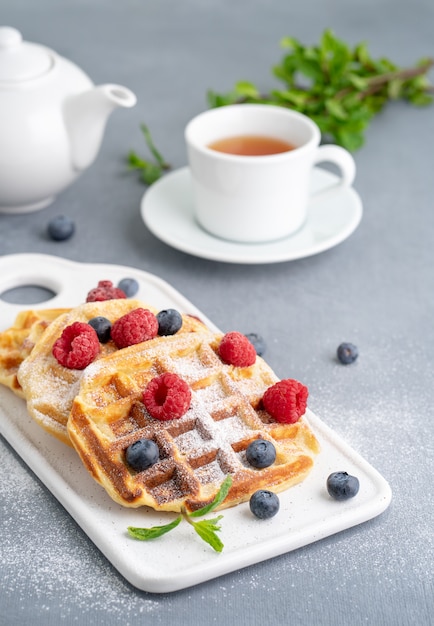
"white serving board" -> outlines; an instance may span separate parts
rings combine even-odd
[[[171,592],[191,586],[287,552],[366,521],[382,513],[390,503],[391,493],[388,483],[376,470],[310,411],[307,417],[321,444],[321,450],[313,470],[304,482],[279,495],[280,511],[273,519],[262,521],[253,517],[247,504],[223,511],[220,536],[224,544],[223,552],[217,553],[197,536],[189,524],[184,523],[157,540],[141,542],[129,537],[126,530],[129,525],[147,527],[169,523],[176,514],[154,512],[148,508],[128,509],[114,503],[105,492],[87,473],[74,451],[52,437],[30,419],[23,401],[6,388],[0,388],[0,432],[26,463],[60,502],[117,570],[133,585],[142,590],[157,593]],[[170,285],[155,276],[136,269],[112,265],[82,264],[51,256],[32,254],[21,254],[0,257],[0,295],[10,288],[26,285],[37,285],[55,291],[54,299],[31,306],[10,304],[0,298],[0,331],[11,325],[17,313],[24,308],[74,306],[84,301],[88,291],[101,279],[112,280],[115,284],[123,277],[135,277],[140,283],[139,298],[158,308],[174,307],[183,312],[197,315],[214,329],[212,322]],[[346,470],[360,479],[360,491],[356,497],[345,502],[334,501],[328,496],[325,485],[327,476],[333,471]]]

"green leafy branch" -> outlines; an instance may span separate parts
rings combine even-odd
[[[373,117],[381,111],[388,101],[401,99],[417,106],[429,105],[433,100],[433,88],[426,76],[434,63],[433,58],[422,59],[412,68],[400,68],[387,58],[373,59],[365,42],[352,48],[336,37],[328,28],[323,33],[318,46],[304,46],[295,37],[285,37],[280,44],[287,51],[280,63],[271,69],[274,75],[284,86],[263,95],[253,83],[246,81],[239,81],[231,92],[222,95],[210,90],[207,95],[208,103],[212,108],[237,103],[263,103],[287,107],[305,114],[318,124],[323,136],[354,152],[363,145],[365,132]]]
[[[216,533],[222,529],[218,523],[224,517],[220,515],[215,518],[198,521],[194,521],[194,518],[208,514],[224,501],[229,491],[232,481],[231,476],[227,476],[223,482],[214,500],[209,504],[189,514],[183,506],[180,515],[171,522],[161,526],[154,526],[150,528],[127,527],[129,535],[136,539],[145,541],[157,538],[169,532],[175,528],[184,520],[188,522],[194,529],[197,534],[217,552],[222,552],[224,545]]]
[[[147,146],[154,160],[146,160],[141,157],[134,151],[130,151],[127,157],[128,168],[131,170],[140,172],[142,182],[148,185],[150,185],[160,178],[166,170],[170,169],[170,165],[169,165],[155,146],[150,132],[148,128],[145,124],[141,124],[140,127],[144,137]]]

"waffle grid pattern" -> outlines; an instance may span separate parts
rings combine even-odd
[[[174,337],[158,344],[130,348],[128,353],[112,355],[88,370],[82,382],[81,391],[75,400],[68,426],[72,441],[94,477],[102,483],[114,499],[130,506],[149,505],[156,509],[179,511],[183,505],[189,510],[200,508],[213,499],[226,475],[232,474],[233,485],[223,506],[229,506],[245,500],[258,488],[271,487],[278,491],[303,478],[312,465],[315,441],[304,421],[293,425],[282,425],[272,422],[260,404],[264,390],[278,379],[261,358],[250,368],[234,368],[222,363],[216,352],[218,341],[215,335],[198,333],[193,335]],[[161,422],[150,417],[141,401],[142,391],[150,379],[166,371],[177,373],[192,387],[192,404],[187,413],[180,419]],[[160,460],[147,470],[135,474],[125,463],[125,449],[140,438],[154,439],[160,450]],[[251,467],[246,461],[245,450],[252,440],[261,437],[273,441],[278,457],[272,467],[259,470]]]

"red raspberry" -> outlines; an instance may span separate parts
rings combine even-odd
[[[263,397],[263,405],[266,410],[277,422],[291,424],[297,422],[300,417],[305,413],[307,404],[308,390],[306,386],[294,379],[286,379],[278,382],[273,385],[266,390]]]
[[[98,282],[98,286],[90,290],[87,295],[86,302],[90,302],[103,301],[114,299],[125,299],[126,295],[124,291],[116,287],[114,287],[112,281],[107,280],[103,280]]]
[[[146,341],[155,337],[158,332],[158,321],[155,315],[148,309],[138,308],[131,311],[120,318],[113,324],[111,331],[111,337],[118,348],[123,348]]]
[[[224,335],[219,346],[219,355],[224,362],[239,367],[245,367],[253,365],[256,360],[256,350],[246,336],[237,331],[233,331]]]
[[[96,331],[88,323],[79,322],[75,322],[64,329],[61,335],[54,344],[52,351],[53,355],[61,365],[70,369],[83,369],[89,365],[96,357],[100,351],[100,345]]]
[[[163,421],[180,418],[189,409],[191,401],[191,390],[187,383],[176,374],[167,372],[152,379],[147,385],[143,394],[143,401],[147,410],[152,417]]]

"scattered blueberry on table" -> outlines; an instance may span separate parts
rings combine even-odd
[[[353,344],[349,342],[343,342],[338,346],[337,351],[337,357],[340,363],[347,365],[353,363],[358,357],[358,348]]]
[[[74,221],[70,218],[64,215],[60,215],[51,219],[48,224],[47,231],[50,238],[56,241],[64,241],[70,238],[74,234],[75,230],[75,225]]]

